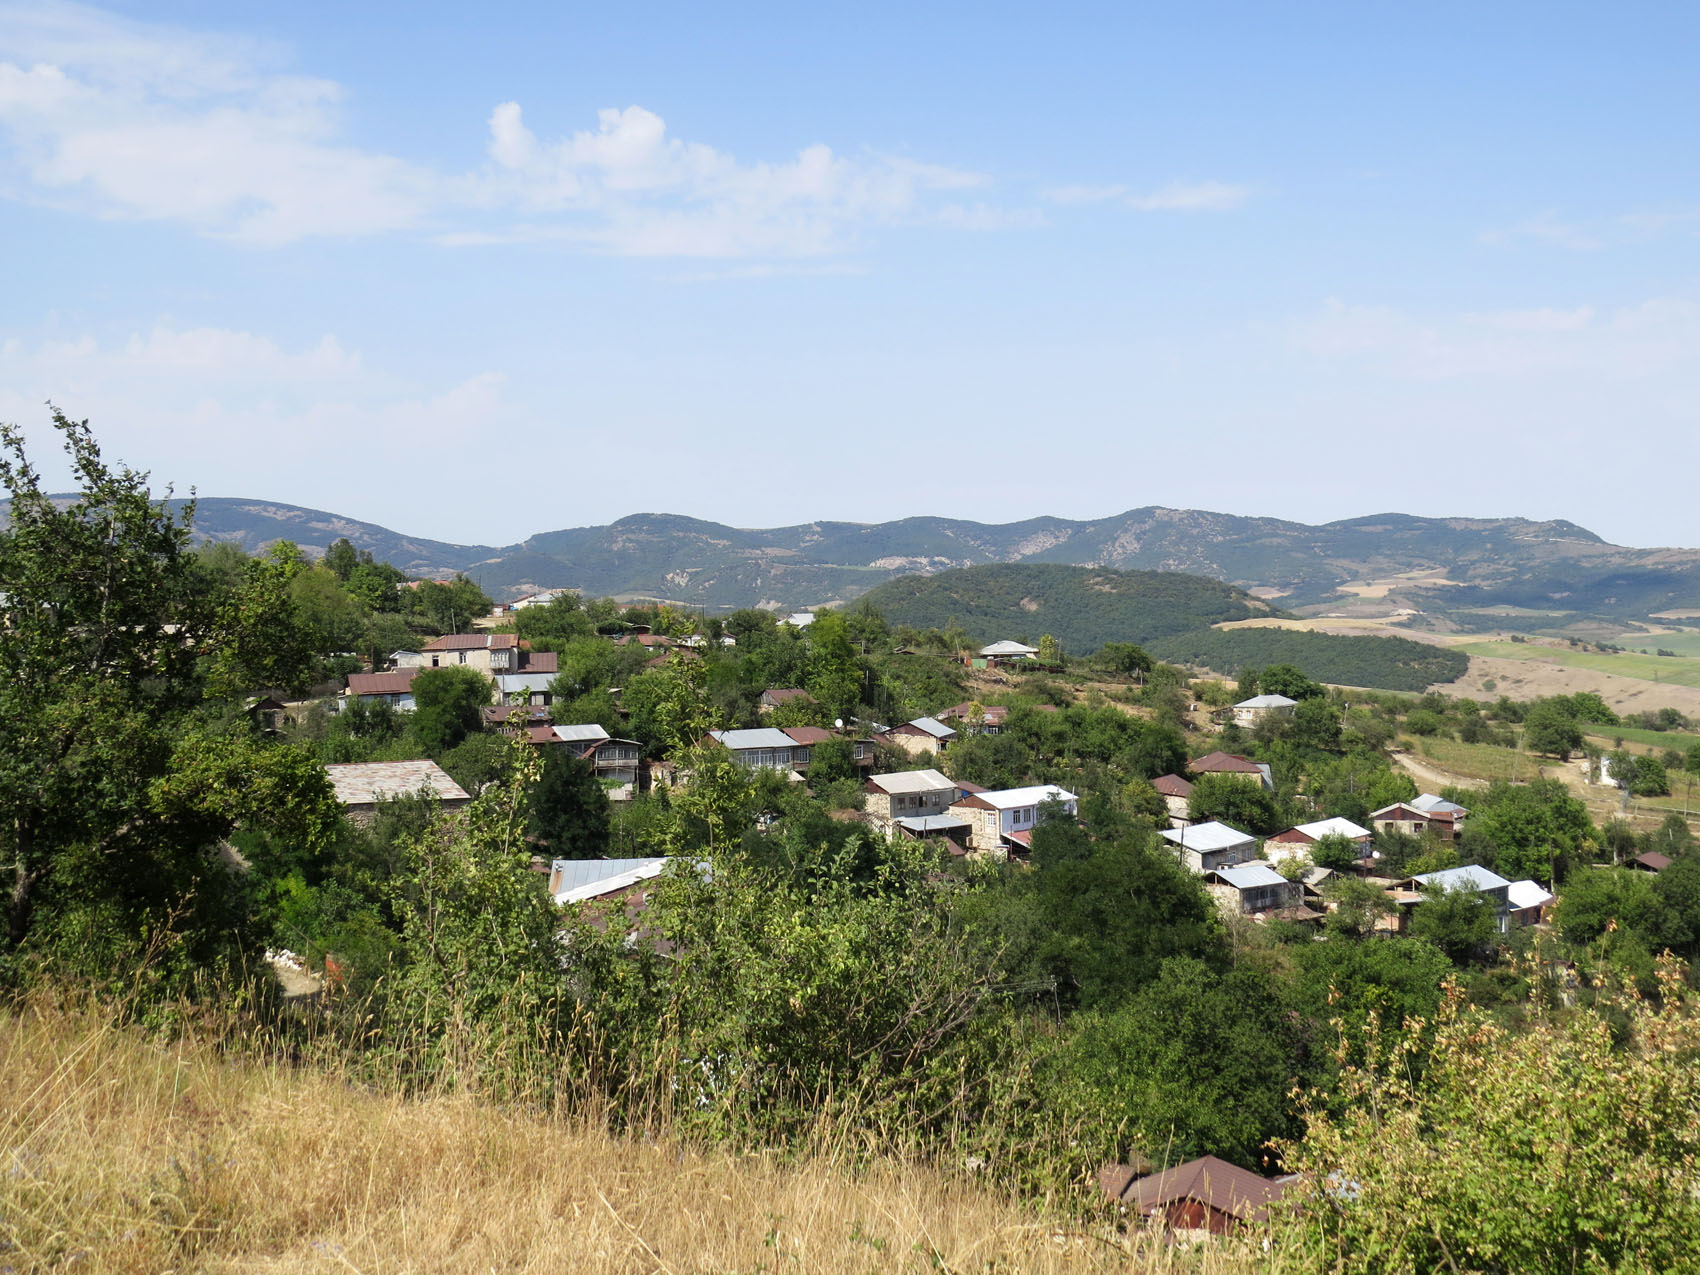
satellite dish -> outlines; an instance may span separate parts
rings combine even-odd
[[[835,728],[839,729],[843,728],[844,724],[843,720],[840,718],[835,720]]]

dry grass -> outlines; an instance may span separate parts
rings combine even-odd
[[[367,1090],[327,1072],[266,1064],[191,1040],[163,1042],[111,1024],[99,1013],[34,1006],[0,1015],[0,1267],[22,1271],[137,1272],[643,1272],[818,1271],[1245,1272],[1268,1264],[1245,1244],[1171,1249],[1149,1234],[1126,1240],[1109,1224],[1088,1225],[1025,1207],[962,1178],[882,1160],[854,1171],[831,1153],[800,1161],[696,1149],[668,1140],[637,1141],[455,1098],[408,1100]]]

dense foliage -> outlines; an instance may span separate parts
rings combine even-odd
[[[1152,653],[1161,659],[1208,668],[1224,674],[1237,674],[1242,668],[1276,664],[1293,665],[1314,681],[1343,686],[1415,692],[1434,684],[1454,681],[1467,671],[1469,657],[1446,648],[1398,637],[1347,636],[1273,627],[1225,630],[1207,629],[1152,642]]]

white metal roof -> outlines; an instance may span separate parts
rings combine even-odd
[[[901,817],[894,821],[906,830],[919,833],[934,832],[945,832],[972,827],[968,821],[955,816],[941,814],[936,815]]]
[[[1411,879],[1423,886],[1436,886],[1447,891],[1466,889],[1482,892],[1510,886],[1510,881],[1478,864],[1465,866],[1418,875]]]
[[[1439,812],[1457,814],[1468,814],[1467,808],[1433,794],[1423,793],[1407,804],[1415,809],[1426,812]]]
[[[753,749],[772,749],[777,748],[790,749],[797,746],[793,739],[777,728],[753,728],[709,732],[714,739],[728,748],[737,751]]]
[[[1235,866],[1212,869],[1210,874],[1219,877],[1226,883],[1237,889],[1257,888],[1285,884],[1285,878],[1265,863],[1249,863]]]
[[[1289,707],[1296,706],[1297,701],[1285,696],[1277,694],[1261,694],[1235,704],[1234,708],[1251,709]]]
[[[521,692],[539,692],[548,691],[557,674],[552,673],[511,673],[497,674],[495,679],[498,686],[504,693]]]
[[[1013,640],[1000,640],[980,649],[980,655],[985,656],[1022,655],[1036,655],[1038,649]]]
[[[1544,906],[1554,901],[1555,897],[1533,880],[1521,880],[1510,883],[1508,890],[1508,899],[1511,908],[1517,910]]]
[[[599,723],[556,725],[553,729],[555,735],[564,742],[583,743],[606,741],[611,736]]]
[[[1162,836],[1176,845],[1184,848],[1205,851],[1227,849],[1254,842],[1257,838],[1218,821],[1211,821],[1180,829],[1164,830]]]
[[[1328,835],[1343,836],[1353,840],[1360,840],[1372,837],[1371,831],[1363,828],[1351,821],[1340,817],[1332,817],[1320,821],[1316,821],[1296,826],[1295,830],[1314,838],[1320,838]]]
[[[1001,811],[1042,804],[1049,800],[1073,801],[1077,799],[1076,795],[1054,784],[1049,784],[1006,790],[996,790],[981,792],[974,795]]]
[[[624,889],[641,881],[659,876],[668,861],[665,857],[650,858],[583,860],[554,860],[551,866],[551,875],[556,877],[558,887],[554,897],[557,904],[583,901]]]
[[[931,717],[921,717],[910,721],[908,725],[915,727],[936,738],[943,738],[956,734],[954,729]]]
[[[914,771],[898,772],[871,776],[869,782],[889,794],[946,791],[955,791],[958,785],[934,768]]]

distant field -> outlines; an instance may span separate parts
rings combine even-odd
[[[1450,739],[1426,738],[1403,741],[1404,745],[1419,756],[1428,759],[1438,767],[1454,774],[1469,778],[1485,780],[1532,780],[1540,777],[1540,766],[1536,759],[1519,751],[1488,744],[1472,744]]]
[[[1652,652],[1660,648],[1676,651],[1681,656],[1700,657],[1700,631],[1685,629],[1679,632],[1659,633],[1645,635],[1631,634],[1615,640],[1620,644],[1638,650],[1643,647]]]
[[[1674,657],[1646,656],[1634,653],[1608,654],[1533,643],[1515,643],[1507,641],[1478,641],[1462,643],[1452,649],[1469,655],[1554,664],[1651,682],[1700,687],[1700,659],[1680,656]]]
[[[1590,739],[1607,748],[1618,738],[1653,748],[1668,748],[1685,751],[1692,745],[1700,742],[1700,734],[1672,731],[1659,731],[1623,726],[1609,727],[1590,727],[1586,733]]]

